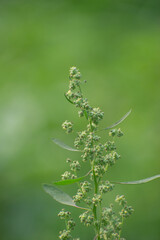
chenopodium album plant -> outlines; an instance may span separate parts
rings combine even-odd
[[[115,139],[123,136],[123,133],[120,128],[114,128],[119,124],[130,114],[131,110],[127,113],[116,123],[104,129],[109,131],[108,141],[100,142],[101,138],[98,134],[102,129],[98,130],[99,123],[103,118],[104,114],[99,107],[95,108],[90,105],[87,98],[84,97],[81,88],[81,75],[79,71],[76,67],[72,67],[70,70],[69,80],[70,78],[69,89],[65,95],[66,99],[77,108],[79,117],[84,117],[87,121],[86,129],[77,133],[77,136],[74,142],[74,147],[69,146],[57,139],[53,139],[54,143],[67,150],[72,151],[80,152],[82,160],[80,161],[68,159],[66,160],[70,167],[70,171],[65,171],[62,175],[62,180],[56,182],[52,185],[47,183],[43,185],[44,190],[56,200],[60,203],[78,208],[80,208],[82,212],[79,216],[80,222],[86,226],[92,226],[94,230],[94,240],[122,240],[121,233],[124,220],[128,218],[132,213],[133,209],[127,202],[124,195],[116,196],[115,202],[120,205],[120,209],[118,213],[114,210],[113,203],[106,207],[103,199],[104,195],[113,190],[115,184],[139,184],[147,182],[160,177],[160,174],[146,179],[130,182],[112,182],[103,179],[110,168],[119,160],[120,156],[116,150]],[[65,229],[60,232],[59,239],[64,240],[78,240],[81,238],[72,238],[72,231],[75,227],[75,223],[71,216],[71,213],[62,209],[58,215],[61,219],[65,221]],[[57,187],[57,185],[62,185],[73,184],[78,183],[78,189],[76,194],[72,198],[67,194]],[[67,134],[72,133],[73,129],[73,123],[67,120],[61,125]],[[79,173],[83,167],[85,162],[90,162],[90,168],[85,176],[78,177]],[[84,207],[79,206],[79,203],[83,203]],[[87,81],[83,81],[84,84]]]

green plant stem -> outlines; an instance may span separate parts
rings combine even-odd
[[[94,185],[94,193],[97,194],[98,192],[98,187],[97,180],[95,175],[94,166],[94,161],[93,159],[93,164],[92,165],[93,169],[93,173]],[[93,208],[93,212],[95,221],[97,221],[97,208],[95,204],[94,204]],[[99,226],[96,227],[97,233],[97,240],[100,240],[99,231]]]
[[[65,221],[66,229],[69,230],[68,226],[67,222],[68,224],[67,219],[65,219]]]
[[[95,174],[94,165],[94,156],[91,162],[92,168],[92,169],[94,184],[94,194],[97,194],[98,192],[98,186],[97,179]],[[94,203],[93,209],[93,213],[95,222],[97,222],[97,208],[95,204]],[[95,239],[100,240],[99,229],[101,228],[98,226],[96,226],[96,235]],[[89,123],[91,128],[91,131],[94,131],[92,125],[92,121],[93,120],[89,119]],[[92,143],[92,148],[93,146],[93,141]]]
[[[100,201],[100,225],[101,227],[102,219],[102,205]],[[101,196],[102,196],[102,195],[101,194]]]
[[[120,240],[121,237],[122,227],[121,225],[121,230],[119,232],[119,240]],[[123,226],[124,219],[123,215],[122,218],[122,224]]]

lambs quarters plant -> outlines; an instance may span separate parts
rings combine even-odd
[[[122,228],[124,221],[133,213],[133,209],[127,202],[124,195],[116,196],[115,202],[120,205],[120,211],[117,213],[114,209],[114,205],[105,206],[106,203],[103,200],[104,195],[113,190],[116,183],[117,184],[138,184],[147,182],[159,177],[160,175],[157,175],[150,178],[132,182],[112,182],[103,179],[110,168],[121,158],[118,152],[117,154],[115,140],[123,136],[123,133],[120,128],[114,128],[119,124],[130,114],[131,110],[126,114],[116,123],[104,129],[98,129],[99,123],[103,118],[104,114],[99,107],[95,108],[90,105],[87,98],[84,97],[81,88],[82,83],[81,80],[81,75],[79,71],[76,67],[72,67],[70,70],[69,80],[70,78],[69,89],[65,95],[66,99],[78,109],[78,114],[80,118],[84,117],[87,121],[86,129],[77,133],[77,136],[74,142],[74,148],[67,145],[57,139],[53,139],[54,143],[55,143],[66,150],[80,152],[82,161],[72,160],[67,157],[67,162],[71,170],[63,172],[61,181],[56,182],[52,185],[47,183],[43,185],[44,190],[60,203],[82,209],[83,211],[79,216],[80,222],[87,227],[92,226],[95,232],[94,240],[125,240],[121,236]],[[57,214],[61,219],[65,221],[65,229],[60,232],[59,239],[64,240],[78,240],[81,238],[72,238],[72,230],[74,230],[75,224],[70,212],[63,209]],[[75,184],[76,182],[78,186],[77,192],[72,198],[67,194],[58,188],[57,185]],[[62,127],[67,134],[72,133],[73,129],[73,123],[67,120],[62,125]],[[109,139],[104,142],[100,142],[101,138],[98,134],[102,130],[109,130]],[[79,177],[79,173],[86,162],[90,162],[90,168],[85,176]],[[79,203],[83,203],[84,207],[79,206]],[[87,81],[83,81],[84,84]]]

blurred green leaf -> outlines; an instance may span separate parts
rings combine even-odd
[[[149,182],[158,178],[160,178],[160,174],[158,175],[157,175],[144,179],[135,181],[125,182],[113,182],[112,180],[113,183],[118,184],[141,184]]]
[[[70,151],[81,151],[75,148],[73,148],[67,145],[58,139],[52,138],[52,141],[59,146],[64,149],[66,149]]]
[[[75,204],[72,198],[67,194],[61,190],[52,185],[48,184],[43,184],[43,188],[45,192],[49,194],[53,199],[60,203],[62,203],[62,204],[71,206],[82,209],[88,210],[90,210],[82,207],[80,207],[76,205]]]
[[[90,170],[87,174],[81,177],[73,179],[68,179],[55,182],[53,182],[53,184],[58,185],[67,185],[72,184],[78,182],[82,180],[86,177],[87,177],[90,172]]]
[[[132,110],[130,108],[129,112],[126,113],[120,120],[108,127],[103,130],[105,130],[110,129],[118,125],[126,119],[130,114]]]
[[[52,185],[48,184],[43,184],[43,188],[45,192],[49,194],[51,196],[58,202],[66,205],[75,206],[75,204],[72,198],[67,194],[61,190]]]

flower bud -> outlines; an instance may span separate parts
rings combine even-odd
[[[124,135],[125,134],[121,131],[120,127],[117,131],[117,137],[120,137]]]
[[[73,123],[72,123],[67,120],[62,124],[62,128],[67,132],[65,133],[71,133],[73,129],[72,130],[73,126]]]

